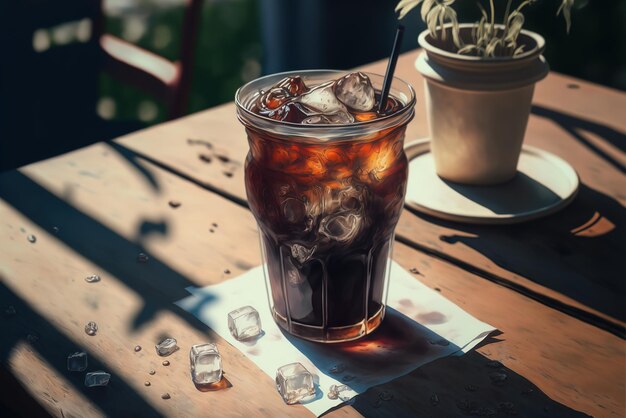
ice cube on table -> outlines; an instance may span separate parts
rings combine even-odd
[[[287,404],[294,404],[303,400],[307,400],[315,394],[315,388],[312,375],[301,363],[292,363],[281,367],[277,370],[276,379],[276,383],[277,389]]]
[[[353,398],[359,394],[347,385],[337,385],[339,386],[332,385],[335,386],[334,391],[334,392],[341,401],[347,402],[351,400]]]
[[[307,108],[322,115],[328,116],[337,114],[341,114],[341,118],[347,118],[349,121],[345,123],[353,122],[354,118],[349,114],[345,105],[340,102],[333,92],[334,82],[327,82],[316,87],[298,97],[296,100]]]
[[[67,358],[67,367],[68,371],[76,371],[81,372],[86,370],[88,362],[87,361],[87,354],[84,352],[77,352],[70,354]]]
[[[337,99],[350,108],[360,111],[368,111],[374,108],[375,102],[375,92],[370,80],[366,75],[360,72],[355,72],[348,74],[337,81],[334,92]]]
[[[202,385],[216,383],[222,379],[222,361],[216,344],[212,343],[193,345],[190,350],[190,366],[192,379],[195,384]]]
[[[102,371],[97,371],[93,372],[90,372],[85,375],[84,385],[87,387],[107,386],[109,382],[111,376],[109,373]]]
[[[234,338],[240,341],[248,340],[256,337],[260,335],[262,331],[262,327],[259,313],[252,306],[245,306],[232,311],[228,315],[228,327]]]
[[[170,355],[179,349],[176,339],[172,338],[166,338],[159,343],[155,347],[156,351],[159,356],[168,356]]]

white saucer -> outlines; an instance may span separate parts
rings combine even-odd
[[[501,185],[489,186],[468,186],[445,181],[436,174],[432,155],[430,151],[430,140],[415,141],[406,145],[405,149],[409,160],[409,177],[405,203],[409,207],[432,216],[447,220],[475,224],[509,224],[522,222],[549,215],[567,206],[576,196],[579,185],[579,179],[575,170],[566,162],[553,154],[534,147],[524,146],[518,164],[518,174],[510,181]]]

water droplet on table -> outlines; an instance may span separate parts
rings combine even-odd
[[[31,243],[35,243],[37,240],[36,236],[31,234],[32,235],[28,235],[27,240]]]
[[[31,343],[36,343],[40,338],[38,334],[34,333],[28,333],[26,337],[27,341],[28,341]]]
[[[334,365],[327,371],[332,374],[338,374],[344,372],[346,367],[345,366],[344,364],[340,363],[335,365]]]
[[[55,234],[58,234],[60,232],[60,228],[56,226],[55,225],[52,229]]]
[[[354,397],[359,394],[347,385],[331,385],[329,389],[328,395],[327,395],[329,399],[339,399],[345,402],[351,401]]]
[[[497,361],[491,361],[487,363],[486,366],[492,368],[499,368],[503,367],[503,364],[501,362]]]
[[[142,263],[147,263],[149,259],[149,257],[144,253],[139,253],[137,257],[137,262]]]
[[[495,409],[491,407],[484,407],[486,408],[481,408],[482,412],[482,416],[495,416],[497,413],[496,409]]]
[[[146,386],[151,386],[151,382],[149,381],[145,381],[144,384]]]
[[[84,280],[88,283],[93,283],[98,282],[101,280],[100,276],[96,274],[91,274],[93,275],[86,276]]]
[[[409,271],[414,274],[421,275],[420,271],[416,268],[414,267],[409,270]]]
[[[168,360],[164,360],[162,363],[163,366],[169,366],[170,364],[170,362]]]
[[[149,372],[150,375],[155,375],[156,371],[153,369],[152,368]]]
[[[174,200],[170,200],[169,202],[169,206],[174,209],[179,207],[181,206],[181,202]]]
[[[498,404],[498,407],[502,409],[509,410],[507,409],[512,409],[514,408],[514,404],[511,402],[502,402]]]
[[[85,333],[91,336],[95,336],[98,330],[98,326],[95,322],[91,321],[85,325]]]
[[[168,393],[163,393],[161,396],[161,398],[166,400],[171,398],[170,394]]]
[[[219,227],[218,226],[218,224],[214,222],[213,221],[212,226],[215,228]]]
[[[382,391],[379,395],[379,398],[383,401],[389,401],[393,399],[394,395],[390,392],[386,391]]]
[[[14,306],[13,305],[9,305],[4,311],[4,315],[7,317],[12,317],[16,315],[16,310]]]
[[[433,394],[430,398],[430,401],[431,405],[436,406],[438,405],[440,401],[438,396],[437,394]]]
[[[490,374],[489,372],[489,377],[494,384],[503,384],[506,379],[508,378],[507,374],[500,372],[491,372]]]
[[[142,349],[143,348],[139,345],[137,345],[134,347],[134,351],[137,352],[141,351]]]
[[[199,159],[207,163],[211,163],[212,161],[212,157],[210,155],[206,154],[199,154]]]

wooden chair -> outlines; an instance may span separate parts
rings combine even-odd
[[[114,36],[102,33],[102,13],[94,27],[94,35],[98,38],[103,55],[105,69],[115,76],[147,91],[166,103],[168,110],[168,117],[172,119],[184,115],[187,109],[188,97],[192,79],[192,71],[199,19],[201,12],[202,0],[186,0],[182,28],[182,34],[179,60],[172,62],[155,54],[140,48]],[[96,0],[99,4],[102,0]]]
[[[0,43],[3,49],[0,59],[0,170],[11,168],[71,150],[97,141],[110,139],[143,126],[139,121],[122,122],[102,120],[95,111],[99,96],[98,88],[99,74],[104,71],[128,84],[142,89],[165,104],[168,120],[186,114],[202,0],[186,0],[183,21],[179,59],[173,62],[104,32],[104,18],[101,0],[22,0],[17,1],[0,1]],[[87,19],[91,22],[91,34],[87,40],[38,51],[34,49],[34,36],[38,31]]]

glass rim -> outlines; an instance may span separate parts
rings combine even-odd
[[[399,119],[409,113],[410,117],[406,120],[412,119],[416,97],[415,91],[411,84],[398,77],[394,76],[392,82],[392,88],[394,83],[399,82],[408,88],[409,94],[409,99],[400,110],[394,113],[370,120],[344,124],[305,124],[276,120],[253,112],[244,105],[244,101],[241,96],[241,92],[252,84],[261,82],[271,78],[283,78],[289,76],[331,73],[340,74],[347,74],[351,71],[334,70],[330,69],[311,69],[307,70],[302,70],[288,71],[270,74],[260,77],[250,81],[238,88],[235,94],[235,101],[238,112],[243,112],[250,121],[244,121],[240,119],[245,126],[249,126],[247,122],[258,121],[261,123],[267,123],[278,128],[295,128],[303,132],[309,130],[313,131],[318,130],[339,130],[353,128],[357,129],[394,120]],[[369,76],[373,75],[384,79],[384,75],[363,71],[359,71]],[[272,86],[268,83],[268,87]]]

